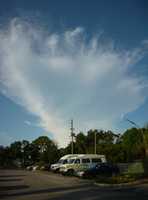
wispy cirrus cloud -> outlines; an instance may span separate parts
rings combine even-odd
[[[59,145],[65,145],[68,141],[67,120],[72,117],[78,119],[80,130],[82,127],[91,128],[113,128],[116,121],[120,116],[133,111],[142,105],[147,95],[145,81],[142,77],[136,77],[129,74],[129,70],[143,58],[145,53],[145,48],[139,47],[133,50],[117,49],[113,42],[106,42],[102,43],[100,37],[94,36],[90,39],[86,38],[86,32],[82,27],[78,27],[72,30],[66,30],[63,32],[49,33],[40,26],[40,29],[26,22],[16,19],[12,19],[7,29],[0,29],[0,73],[1,91],[5,91],[5,94],[14,101],[27,109],[27,111],[38,117],[39,121],[39,125],[47,131],[53,134],[54,139],[58,141]]]
[[[25,124],[28,126],[33,126],[35,125],[31,122],[27,120],[25,120],[24,123]]]

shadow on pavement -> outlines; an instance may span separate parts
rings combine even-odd
[[[23,177],[27,175],[10,175],[6,174],[8,175],[0,175],[0,178],[10,178],[13,177],[11,178],[16,177]]]
[[[5,191],[13,190],[26,189],[30,187],[26,185],[15,185],[13,186],[0,186],[0,191],[4,192]]]
[[[137,187],[117,188],[106,188],[95,186],[88,184],[82,184],[84,185],[80,185],[69,187],[58,187],[54,188],[38,189],[30,189],[26,191],[17,191],[23,189],[27,189],[30,187],[26,185],[10,186],[6,186],[0,187],[0,190],[4,191],[3,192],[3,193],[4,194],[0,195],[0,200],[3,196],[3,198],[11,197],[17,199],[22,197],[28,199],[27,195],[42,195],[46,194],[47,195],[46,199],[43,196],[42,200],[79,200],[79,199],[84,200],[135,200],[148,200],[148,190],[142,190]],[[8,193],[8,191],[12,191],[13,189],[13,193]],[[32,200],[37,198],[34,198],[32,196]]]
[[[50,197],[43,198],[41,199],[48,200],[50,199],[55,200],[80,200],[78,199],[85,200],[111,200],[129,200],[127,199],[134,200],[148,200],[148,191],[139,190],[139,189],[135,187],[133,188],[126,188],[120,189],[114,188],[102,188],[94,186],[91,186],[87,184],[85,185],[81,185],[70,187],[61,187],[51,188],[47,189],[35,190],[16,192],[12,194],[3,194],[3,197],[15,197],[17,200],[17,197],[24,197],[25,199],[25,195],[39,195],[46,194]],[[24,186],[21,188],[17,188],[20,189],[25,189],[29,187]],[[51,196],[54,195],[53,197]],[[26,199],[28,198],[27,196]]]
[[[5,179],[0,179],[0,182],[11,182],[15,181],[13,182],[17,181],[21,181],[24,180],[19,178],[13,179],[15,178],[11,179],[7,179],[9,178]]]
[[[37,190],[33,190],[18,192],[17,191],[14,193],[13,191],[13,194],[6,194],[8,193],[3,194],[4,197],[8,197],[10,196],[12,197],[17,196],[15,197],[19,196],[32,195],[37,195],[39,194],[50,193],[48,194],[53,193],[64,192],[72,190],[85,190],[83,189],[87,190],[88,188],[88,186],[87,186],[83,185],[85,186],[65,187],[61,187],[57,188],[59,187],[46,189]],[[27,188],[23,188],[21,189],[26,189]],[[15,189],[17,190],[17,188]],[[22,188],[18,188],[20,189]]]
[[[136,188],[129,188],[117,190],[112,188],[107,188],[91,187],[87,189],[87,191],[82,190],[78,191],[74,191],[63,194],[61,194],[56,197],[51,198],[49,199],[55,200],[74,200],[79,199],[84,200],[88,199],[86,200],[148,200],[148,191],[141,191]],[[50,200],[48,199],[46,199],[46,200]]]

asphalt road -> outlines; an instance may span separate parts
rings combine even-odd
[[[0,170],[0,199],[9,200],[50,200],[48,199],[57,200],[114,200],[148,200],[148,184],[138,186],[122,188],[116,188],[118,187],[112,188],[100,187],[96,186],[90,181],[83,180],[73,177],[64,177],[60,175],[47,172],[37,172],[18,170]]]

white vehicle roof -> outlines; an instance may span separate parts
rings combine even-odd
[[[69,159],[77,156],[79,154],[68,154],[60,158],[60,160]]]
[[[91,154],[70,154],[66,155],[60,158],[60,160],[63,159],[69,159],[82,158],[105,158],[105,155]]]

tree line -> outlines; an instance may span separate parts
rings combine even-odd
[[[124,162],[130,162],[136,160],[143,160],[148,154],[148,127],[143,128],[132,128],[125,131],[122,135],[113,133],[112,131],[94,130],[89,130],[85,135],[82,131],[76,135],[73,145],[75,154],[93,154],[94,152],[95,141],[94,137],[96,137],[96,150],[97,154],[104,154],[109,162],[115,163]],[[4,167],[20,165],[21,167],[25,167],[29,165],[37,164],[41,165],[54,163],[57,162],[60,157],[66,154],[71,154],[71,142],[64,148],[58,148],[57,144],[51,139],[46,136],[41,136],[34,140],[34,141],[30,142],[26,140],[20,141],[16,141],[6,147],[0,145],[0,166]]]

